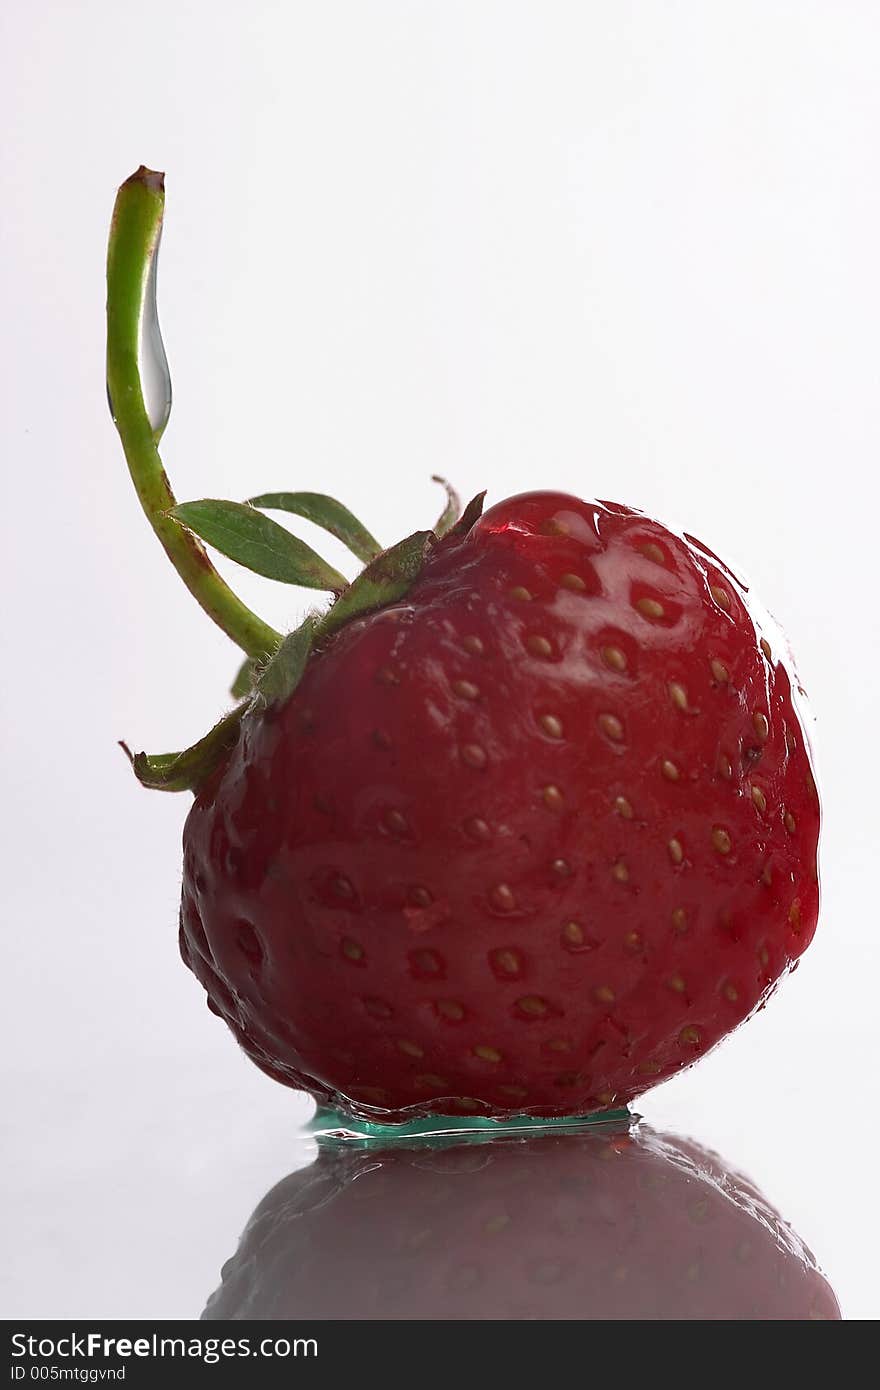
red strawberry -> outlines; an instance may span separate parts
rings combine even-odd
[[[833,1320],[841,1318],[837,1301],[806,1247],[750,1183],[696,1144],[638,1127],[628,1132],[579,1134],[428,1149],[323,1149],[313,1164],[280,1182],[258,1206],[203,1315],[207,1320],[354,1319]]]
[[[622,1105],[703,1054],[759,1006],[808,944],[816,927],[819,809],[807,747],[776,636],[770,645],[746,607],[746,590],[710,551],[627,508],[543,492],[510,499],[481,517],[473,504],[456,526],[451,506],[438,528],[384,552],[340,505],[312,494],[265,494],[255,502],[318,519],[371,563],[353,585],[255,508],[203,500],[177,509],[160,465],[135,366],[141,321],[127,310],[148,281],[138,247],[151,262],[161,204],[154,177],[141,172],[120,191],[110,256],[110,395],[141,498],[167,550],[199,600],[254,658],[280,641],[225,588],[192,531],[262,572],[339,592],[329,612],[284,640],[247,702],[188,753],[134,761],[147,784],[199,789],[186,829],[180,951],[246,1051],[270,1076],[363,1116],[397,1120],[426,1113],[566,1115]]]
[[[740,586],[717,560],[639,514],[549,493],[504,502],[429,560],[405,602],[353,622],[313,657],[297,690],[278,711],[250,722],[222,772],[197,798],[186,825],[181,946],[185,958],[252,1059],[279,1079],[356,1110],[573,1113],[624,1103],[702,1054],[754,1010],[812,937],[817,913],[816,848],[819,816],[808,756],[785,669],[762,649]]]

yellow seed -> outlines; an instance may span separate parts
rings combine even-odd
[[[751,789],[751,797],[754,804],[761,813],[765,812],[767,803],[765,794],[760,787],[753,785]]]
[[[507,1098],[515,1101],[525,1099],[528,1093],[524,1087],[517,1085],[506,1085],[498,1087],[498,1092]]]
[[[398,674],[390,668],[386,666],[379,669],[376,674],[376,679],[378,683],[390,686],[397,686],[400,682]]]
[[[525,644],[529,652],[536,657],[547,658],[551,657],[553,653],[553,648],[549,640],[542,636],[538,635],[529,635],[525,640]]]
[[[790,811],[786,811],[784,818],[784,823],[785,827],[789,833],[794,834],[796,827],[796,822],[794,816]]]
[[[614,991],[607,985],[600,985],[594,991],[594,996],[597,1002],[608,1004],[613,1003],[616,997]]]
[[[538,996],[531,995],[521,997],[516,1001],[516,1005],[521,1012],[534,1017],[546,1015],[550,1008],[545,1000]]]
[[[542,793],[545,806],[549,809],[555,811],[561,811],[564,806],[564,798],[560,790],[557,786],[551,784],[544,787]]]
[[[731,1002],[736,1002],[739,997],[739,993],[736,987],[733,983],[728,982],[724,986],[722,992],[727,1000]]]
[[[713,658],[710,662],[710,667],[714,679],[720,683],[726,683],[729,679],[729,673],[727,667],[718,658]]]
[[[619,647],[613,646],[604,646],[602,650],[603,659],[610,668],[618,671],[622,671],[626,670],[628,665],[626,655]]]
[[[631,930],[626,932],[623,939],[625,948],[630,951],[635,951],[640,950],[642,939],[638,931]]]
[[[532,599],[532,594],[524,586],[518,585],[510,589],[510,596],[515,599],[522,601],[528,601]]]
[[[617,861],[612,868],[612,877],[619,882],[627,882],[629,879],[629,873],[627,865],[622,861]]]
[[[481,639],[475,635],[467,635],[462,640],[462,646],[470,655],[482,655],[484,652],[484,645]]]
[[[564,944],[576,947],[583,946],[585,938],[583,930],[579,923],[574,921],[570,921],[564,924],[561,934],[563,939]]]
[[[665,567],[665,555],[659,545],[654,542],[647,542],[639,546],[639,550],[643,555],[654,563]]]
[[[714,827],[712,833],[712,843],[719,854],[726,855],[730,853],[732,846],[730,835],[723,827]]]
[[[538,722],[547,736],[556,739],[561,739],[563,735],[563,727],[561,721],[557,716],[550,714],[541,715]]]
[[[664,616],[664,609],[662,604],[658,600],[645,596],[638,599],[635,605],[639,612],[645,617],[651,620],[658,620]]]
[[[682,844],[677,838],[673,838],[668,843],[668,850],[673,863],[677,865],[682,863],[684,855]]]
[[[398,810],[391,810],[386,813],[384,818],[386,826],[393,834],[402,834],[406,832],[408,825],[405,817]]]
[[[561,1038],[556,1038],[547,1041],[545,1045],[548,1051],[556,1053],[569,1053],[572,1049],[572,1044],[569,1039]]]
[[[719,755],[718,769],[721,776],[728,780],[732,779],[732,765],[730,759],[724,754]]]
[[[761,712],[755,712],[752,717],[752,722],[754,730],[758,738],[763,742],[768,737],[769,731],[769,725],[766,716]]]
[[[760,964],[765,967],[769,964],[769,953],[766,945],[762,944],[757,953]]]
[[[461,755],[464,762],[469,766],[478,770],[485,768],[487,761],[487,756],[485,751],[481,746],[474,744],[465,744],[462,748]]]
[[[789,909],[788,918],[789,923],[795,932],[799,932],[801,925],[801,907],[800,900],[796,898]]]
[[[667,780],[674,781],[679,780],[679,771],[676,765],[668,759],[664,759],[661,764],[661,770],[662,774]]]
[[[485,820],[479,817],[470,817],[464,822],[463,827],[467,835],[474,840],[484,841],[490,838],[491,833],[488,825]]]
[[[502,1059],[502,1053],[497,1049],[491,1046],[482,1045],[478,1045],[473,1048],[473,1052],[476,1057],[482,1060],[493,1063],[499,1063]]]
[[[615,797],[614,805],[617,812],[625,819],[633,819],[633,809],[631,804],[628,799],[622,796]]]
[[[386,1000],[376,997],[367,997],[363,999],[364,1007],[367,1013],[378,1019],[387,1019],[393,1016],[393,1010]]]
[[[344,939],[341,946],[342,952],[346,958],[355,961],[361,960],[364,956],[364,948],[351,939]]]
[[[555,517],[551,517],[542,523],[539,529],[542,534],[549,536],[564,536],[570,534],[570,528],[565,522]]]
[[[682,994],[685,992],[686,988],[685,982],[681,976],[677,974],[671,977],[668,981],[669,988],[671,988],[674,992]]]
[[[511,1217],[505,1213],[500,1213],[483,1222],[483,1232],[489,1235],[495,1234],[505,1229],[511,1223]]]
[[[640,1074],[647,1075],[655,1075],[659,1073],[661,1069],[661,1064],[654,1060],[645,1060],[638,1065],[637,1070]]]
[[[760,640],[760,646],[764,655],[768,661],[772,661],[772,653],[770,645],[766,638],[762,637]]]
[[[566,573],[561,576],[560,585],[565,588],[574,591],[585,591],[587,587],[586,583],[579,575],[572,573]]]
[[[683,934],[687,929],[687,919],[684,909],[679,907],[672,912],[672,923],[674,931],[678,934]]]
[[[622,723],[614,714],[605,713],[598,716],[598,724],[604,734],[613,741],[618,742],[622,741],[624,737],[624,732]]]
[[[727,591],[719,586],[711,585],[710,591],[716,603],[725,611],[729,612],[731,604],[730,597]]]
[[[397,1047],[400,1052],[408,1056],[415,1058],[420,1058],[424,1056],[424,1051],[422,1047],[416,1043],[405,1039],[401,1039],[397,1041]]]
[[[761,881],[767,886],[772,886],[772,868],[769,862],[763,868],[761,876]]]
[[[467,680],[462,679],[452,682],[452,689],[455,694],[460,697],[469,700],[476,700],[479,696],[479,688],[474,683]]]
[[[501,883],[492,888],[490,895],[491,901],[494,907],[498,910],[504,912],[509,912],[514,910],[516,906],[516,898],[511,888],[506,883]]]
[[[461,1021],[465,1016],[465,1009],[457,1000],[436,1000],[436,1010],[443,1017],[451,1021]]]
[[[571,875],[572,870],[570,864],[565,860],[561,858],[552,860],[551,869],[554,875],[558,879],[564,879]]]
[[[688,699],[686,690],[679,682],[670,682],[668,686],[668,691],[673,705],[680,710],[685,711],[688,709]]]
[[[416,968],[423,973],[432,974],[436,974],[440,972],[442,967],[442,960],[435,952],[428,950],[422,950],[413,953],[413,961]]]
[[[693,1046],[699,1046],[701,1039],[701,1034],[699,1029],[693,1025],[688,1025],[682,1029],[679,1035],[680,1041],[686,1045]]]
[[[518,953],[510,949],[502,948],[492,952],[490,957],[492,965],[495,970],[512,977],[516,976],[521,973],[522,961]]]

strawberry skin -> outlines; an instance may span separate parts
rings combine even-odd
[[[245,722],[237,746],[198,796],[186,821],[181,952],[247,1053],[272,1077],[363,1116],[396,1120],[427,1113],[566,1115],[622,1105],[701,1056],[760,1006],[810,942],[818,914],[817,849],[820,813],[808,748],[777,635],[757,625],[742,585],[710,551],[625,507],[538,492],[510,499],[437,547],[403,602],[351,622],[313,656],[294,695]]]
[[[203,1315],[206,1320],[343,1319],[839,1320],[840,1307],[809,1251],[749,1181],[689,1140],[656,1134],[645,1126],[609,1134],[603,1127],[594,1133],[415,1149],[321,1149],[315,1163],[283,1180],[259,1204]]]

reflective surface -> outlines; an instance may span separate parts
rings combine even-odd
[[[308,1099],[259,1078],[243,1057],[228,1067],[225,1053],[188,1061],[158,1057],[148,1064],[112,1057],[92,1075],[55,1080],[33,1073],[8,1089],[12,1137],[4,1228],[10,1256],[0,1305],[6,1317],[114,1318],[276,1317],[583,1318],[835,1318],[838,1297],[846,1317],[877,1315],[870,1230],[874,1215],[857,1180],[861,1166],[857,1127],[841,1118],[819,1130],[796,1126],[782,1108],[763,1114],[757,1096],[749,1125],[742,1116],[700,1103],[691,1088],[664,1088],[645,1122],[595,1125],[585,1132],[487,1136],[479,1133],[400,1142],[315,1140]],[[702,1107],[703,1142],[679,1137]]]
[[[488,1136],[473,1133],[379,1147],[375,1141],[322,1143],[314,1160],[276,1185],[259,1204],[203,1315],[210,1319],[344,1318],[349,1319],[838,1319],[837,1300],[803,1243],[750,1182],[700,1145],[619,1120],[566,1134]]]

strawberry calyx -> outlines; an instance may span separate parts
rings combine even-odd
[[[196,792],[238,741],[243,719],[291,697],[313,653],[348,622],[404,597],[438,543],[462,537],[481,515],[484,492],[462,510],[457,492],[444,478],[433,478],[446,489],[447,502],[434,528],[412,534],[386,550],[342,502],[321,493],[279,491],[260,493],[244,503],[209,498],[178,504],[157,449],[170,412],[170,379],[158,322],[155,287],[158,252],[164,214],[164,175],[141,166],[118,190],[110,231],[107,268],[107,397],[141,505],[174,567],[204,610],[246,654],[230,691],[240,702],[202,738],[183,751],[151,755],[122,746],[141,785],[151,789]],[[248,608],[219,575],[207,553],[206,545],[261,576],[333,594],[331,607],[322,614],[310,613],[296,630],[283,637]],[[351,583],[307,544],[264,513],[273,510],[307,519],[342,542],[365,566]],[[162,383],[158,402],[147,402],[146,378]]]

